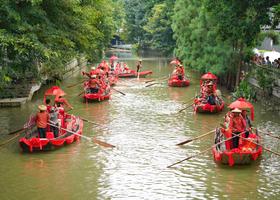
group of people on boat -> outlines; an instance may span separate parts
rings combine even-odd
[[[89,73],[85,72],[82,72],[83,75],[87,75],[89,79],[88,80],[84,82],[85,92],[88,93],[94,94],[99,93],[106,94],[110,92],[110,81],[109,77],[114,75],[110,69],[110,68],[107,62],[106,61],[102,61],[98,66],[97,68],[93,67],[91,67],[91,69]]]
[[[197,97],[196,101],[199,102],[206,104],[213,105],[221,105],[222,101],[221,94],[220,90],[217,90],[216,81],[214,80],[207,79],[201,81],[200,90],[200,96]]]
[[[64,126],[65,112],[64,108],[65,106],[71,109],[73,109],[73,108],[65,98],[61,96],[57,96],[54,101],[54,105],[51,105],[51,101],[50,99],[46,99],[44,103],[46,103],[38,106],[39,111],[36,115],[35,119],[39,138],[46,138],[46,132],[50,131],[51,132],[53,133],[54,137],[58,137],[59,135],[59,127]]]
[[[178,64],[180,65],[176,65],[175,68],[172,73],[172,76],[176,76],[175,77],[180,80],[184,80],[185,76],[185,70],[182,64]]]
[[[256,137],[256,135],[252,130],[252,124],[251,120],[247,114],[247,110],[245,109],[234,108],[225,115],[224,123],[223,124],[221,130],[223,134],[224,134],[226,138],[231,138],[232,136],[232,139],[226,142],[226,149],[229,150],[238,148],[242,150],[247,150],[251,151],[252,149],[256,147],[256,145],[252,143],[248,142],[250,140],[249,139],[254,141]],[[247,138],[247,140],[246,139],[242,138]]]

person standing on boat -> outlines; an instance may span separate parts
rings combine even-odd
[[[208,104],[209,103],[211,105],[216,105],[216,100],[215,100],[216,98],[214,93],[213,84],[211,81],[209,84],[208,82],[205,92],[205,96]]]
[[[90,90],[90,93],[98,93],[100,86],[98,80],[96,79],[96,75],[92,75],[90,80],[89,81],[88,85]]]
[[[46,136],[46,132],[47,124],[49,120],[49,114],[46,112],[47,108],[45,105],[40,105],[38,106],[39,110],[39,111],[36,116],[36,122],[39,138],[45,138]]]
[[[46,99],[45,103],[47,108],[47,111],[49,114],[53,106],[50,105],[51,101],[50,99]]]
[[[140,68],[142,68],[142,61],[140,58],[139,60],[136,67],[137,69],[136,73],[137,72],[138,79],[139,78]]]
[[[242,110],[242,113],[241,114],[246,123],[246,129],[245,136],[247,139],[251,130],[252,124],[250,119],[247,114],[247,111],[246,110]]]
[[[229,129],[231,129],[232,133],[236,135],[240,135],[239,134],[245,131],[246,127],[246,123],[242,116],[241,115],[241,110],[237,108],[236,108],[231,111],[233,114],[231,121],[230,119]],[[232,144],[233,148],[238,148],[239,146],[239,136],[237,137],[232,138]],[[232,136],[234,136],[233,134]]]
[[[58,115],[58,111],[57,109],[53,107],[50,111],[50,125],[51,123],[50,127],[50,131],[53,132],[54,136],[54,137],[58,137],[59,133],[59,129],[57,128],[59,125]],[[56,126],[51,126],[54,125]]]
[[[184,74],[185,74],[184,70],[183,65],[179,64],[181,65],[178,65],[177,69],[176,67],[176,73],[179,80],[183,80],[184,78]]]

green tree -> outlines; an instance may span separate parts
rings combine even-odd
[[[233,1],[223,0],[218,1],[206,0],[201,1],[187,0],[177,0],[175,6],[175,13],[173,19],[173,23],[174,37],[176,41],[176,53],[185,63],[202,72],[211,71],[220,75],[226,75],[228,84],[235,80],[235,85],[238,85],[241,66],[248,57],[246,54],[254,47],[258,35],[263,25],[270,24],[269,11],[272,6],[277,5],[277,1],[269,0],[271,1],[261,0],[255,1],[251,0],[249,1],[237,0]],[[237,77],[231,77],[233,73]]]
[[[166,1],[166,2],[155,4],[151,11],[151,15],[148,19],[146,24],[143,28],[147,33],[145,39],[147,44],[152,48],[157,50],[161,50],[164,54],[169,54],[173,51],[175,43],[173,39],[173,32],[171,26],[172,20],[171,22],[171,17],[173,14],[173,5],[170,1]]]
[[[108,45],[115,30],[115,21],[113,15],[113,10],[116,1],[106,0],[23,0],[17,1],[1,0],[0,9],[1,14],[0,19],[0,60],[1,72],[0,83],[2,86],[7,83],[12,79],[24,78],[27,71],[31,73],[33,77],[38,76],[38,68],[41,72],[51,76],[59,77],[63,72],[65,63],[74,57],[83,54],[90,58],[97,58]],[[41,63],[43,67],[41,70]]]

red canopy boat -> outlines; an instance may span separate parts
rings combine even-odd
[[[212,150],[214,160],[218,163],[227,165],[232,166],[236,164],[239,165],[252,163],[260,157],[262,153],[262,147],[260,144],[261,139],[257,132],[257,130],[254,134],[253,132],[249,134],[248,138],[246,140],[241,138],[239,138],[243,140],[242,145],[241,145],[237,148],[232,149],[230,143],[232,141],[221,142],[227,139],[228,138],[232,137],[230,133],[230,137],[226,137],[227,134],[223,128],[217,128],[216,131],[215,140],[215,144],[222,142],[222,143],[213,147]]]
[[[193,107],[195,112],[208,113],[215,113],[219,112],[223,110],[225,104],[221,96],[221,91],[216,89],[216,83],[217,77],[213,74],[209,72],[202,76],[200,81],[201,93],[200,97],[195,97]],[[212,90],[211,88],[210,86],[212,86]]]
[[[134,70],[128,70],[128,72],[123,72],[119,74],[119,77],[122,78],[137,78],[138,75],[136,71]],[[139,77],[145,77],[150,74],[152,74],[152,71],[148,70],[144,71],[142,71],[139,73]]]
[[[91,92],[89,87],[88,86],[87,82],[85,82],[84,93],[83,98],[87,101],[85,102],[92,101],[99,101],[108,100],[110,98],[111,94],[111,93],[110,89],[99,88],[97,93],[93,93]]]
[[[184,87],[189,86],[190,82],[189,80],[184,78],[183,80],[180,80],[177,75],[173,75],[175,76],[171,76],[171,77],[168,81],[168,85],[172,87]]]
[[[54,137],[54,133],[50,131],[47,131],[46,136],[46,138],[39,138],[38,135],[37,129],[36,129],[34,117],[31,117],[28,123],[28,127],[31,127],[26,129],[25,137],[20,138],[19,143],[20,147],[22,148],[23,152],[29,152],[42,151],[53,150],[64,146],[72,143],[79,140],[82,134],[83,125],[83,121],[80,118],[73,115],[68,114],[64,114],[63,122],[61,124],[62,129],[59,130],[59,136],[55,138]],[[49,130],[50,130],[48,126],[47,128]]]

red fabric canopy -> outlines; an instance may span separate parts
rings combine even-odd
[[[52,87],[45,92],[45,96],[63,96],[67,94],[61,89],[61,88],[57,86],[54,86]]]
[[[228,107],[228,108],[232,109],[237,108],[243,110],[250,109],[251,113],[251,119],[254,120],[254,106],[249,102],[245,100],[247,99],[241,98],[238,99],[230,104]]]
[[[217,79],[217,77],[215,75],[210,72],[207,73],[202,76],[201,77],[202,80],[207,79]]]

